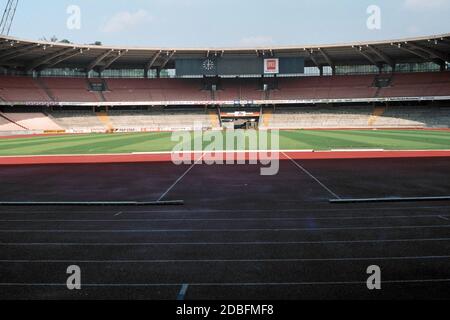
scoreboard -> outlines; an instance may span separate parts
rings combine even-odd
[[[271,74],[269,75],[283,74],[287,75],[292,74],[303,74],[305,64],[303,58],[291,57],[267,58],[259,57],[213,57],[204,59],[192,58],[183,58],[175,60],[176,76],[227,76],[234,75],[238,76],[243,75],[256,75]]]

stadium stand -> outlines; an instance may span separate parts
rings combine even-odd
[[[105,92],[104,94],[106,101],[114,102],[117,101],[206,101],[210,100],[210,93],[206,91],[202,91],[202,86],[200,80],[183,79],[108,79],[106,81],[109,91]]]
[[[225,101],[248,100],[262,100],[265,98],[264,93],[260,87],[257,79],[242,79],[221,79],[221,85],[216,93],[216,100]]]
[[[0,97],[3,101],[14,102],[47,102],[51,101],[50,97],[40,87],[34,79],[29,77],[0,77]]]
[[[450,128],[450,108],[438,107],[389,107],[385,108],[381,107],[356,106],[354,107],[312,107],[290,108],[278,108],[274,111],[270,109],[264,110],[262,129],[291,129],[334,128],[427,128]]]
[[[80,78],[38,78],[43,84],[49,93],[50,97],[55,101],[60,102],[99,102],[99,96],[89,90],[89,84],[86,79]]]
[[[57,124],[58,127],[69,131],[80,132],[91,130],[95,132],[116,131],[126,132],[143,131],[164,131],[187,130],[193,130],[197,125],[201,129],[211,129],[217,127],[217,122],[213,122],[210,113],[200,110],[181,111],[173,110],[171,111],[118,111],[100,112],[96,113],[87,111],[55,111],[50,113],[49,120]]]
[[[353,98],[374,98],[377,88],[373,86],[375,76],[371,75],[364,75],[362,76],[339,76],[317,77],[287,78],[279,78],[279,91],[272,92],[272,98],[275,100],[287,100],[292,99],[296,100],[303,99],[330,99]]]
[[[85,111],[79,110],[81,111],[59,111],[50,113],[49,116],[58,126],[67,130],[81,131],[85,130],[89,130],[103,132],[107,129],[105,126],[94,112]]]
[[[170,110],[172,111],[109,111],[109,118],[115,130],[124,131],[140,130],[159,131],[192,130],[197,128],[202,129],[211,129],[218,124],[213,123],[208,112],[198,110],[184,111]]]
[[[91,81],[83,78],[39,78],[13,77],[0,77],[0,97],[3,101],[12,102],[108,102],[125,102],[211,101],[212,96],[210,91],[202,90],[201,80],[197,79],[104,79],[106,91],[95,92],[90,89]],[[387,97],[446,96],[450,96],[450,72],[395,74],[391,76],[390,83],[387,87],[376,87],[377,75],[332,76],[316,77],[278,78],[278,89],[270,91],[270,100],[341,99]],[[267,98],[265,93],[260,86],[258,79],[244,79],[222,79],[221,84],[214,96],[215,100],[222,101],[251,100],[263,100]]]
[[[62,130],[62,128],[53,121],[48,116],[43,113],[6,113],[5,116],[19,126],[24,129],[33,130],[56,131]]]
[[[0,132],[9,132],[20,131],[25,130],[25,129],[12,122],[8,119],[2,114],[0,112]]]

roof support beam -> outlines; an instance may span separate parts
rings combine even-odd
[[[449,61],[449,55],[435,49],[431,48],[415,43],[410,42],[408,45],[413,48],[416,49],[420,50],[430,55],[435,58],[439,59],[443,61]]]
[[[46,68],[51,68],[66,60],[83,53],[83,49],[75,49],[75,51],[74,52],[69,54],[70,55],[60,57],[48,62],[46,65],[41,67],[41,69]]]
[[[116,55],[112,57],[104,63],[106,64],[104,65],[100,68],[100,72],[102,72],[109,68],[114,62],[124,55],[125,54],[121,52],[123,51],[119,51]]]
[[[395,61],[379,49],[371,45],[368,45],[367,47],[380,58],[383,62],[387,64],[393,68],[395,68]]]
[[[320,48],[319,47],[319,51],[325,59],[327,61],[328,65],[334,69],[335,67],[335,65],[331,58],[326,51]]]
[[[33,44],[29,45],[26,45],[21,47],[15,48],[9,50],[5,50],[5,52],[4,53],[0,55],[0,61],[4,62],[19,56],[28,53],[30,49],[31,50],[35,48],[41,46],[37,44]]]
[[[319,49],[319,50],[322,55],[325,59],[330,67],[331,67],[332,71],[332,75],[334,75],[336,70],[336,68],[334,63],[331,58],[326,51],[320,48]],[[323,73],[323,69],[321,69],[321,76]]]
[[[321,66],[318,62],[316,58],[314,57],[314,53],[312,49],[311,50],[307,49],[306,51],[308,54],[310,58],[316,66],[317,68],[321,68]]]
[[[101,62],[107,57],[115,50],[113,49],[111,49],[104,53],[99,56],[88,65],[85,69],[86,73],[88,73],[91,71]]]
[[[148,72],[153,66],[157,60],[160,56],[162,52],[163,51],[159,51],[146,63],[144,68],[145,72]]]
[[[33,70],[42,65],[54,59],[67,54],[73,51],[74,49],[72,46],[71,48],[67,48],[62,50],[60,50],[52,54],[48,55],[45,56],[30,63],[26,68],[27,72]]]
[[[1,40],[0,40],[0,47],[2,50],[6,50],[15,47],[15,45],[17,45],[21,43],[18,41]]]
[[[172,58],[175,55],[176,51],[174,51],[170,53],[168,51],[168,55],[167,57],[164,61],[162,65],[160,67],[161,70],[165,68],[168,63]]]
[[[399,45],[396,45],[399,49],[412,54],[420,58],[425,61],[430,61],[431,59],[431,57],[429,55],[422,53],[421,52],[411,48],[409,48],[401,44],[397,44]],[[395,45],[394,43],[393,45]]]
[[[362,47],[357,48],[356,46],[355,49],[355,50],[368,60],[370,62],[374,65],[378,67],[379,67],[380,64],[373,59],[369,54],[363,51]]]

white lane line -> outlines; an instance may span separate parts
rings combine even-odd
[[[450,219],[448,217],[444,216],[440,215],[442,216],[440,216],[438,217],[444,220],[449,221],[450,221]]]
[[[140,214],[163,213],[168,214],[191,213],[203,213],[207,214],[222,213],[258,213],[271,212],[269,213],[278,212],[295,212],[299,213],[307,211],[308,212],[339,212],[362,211],[384,211],[388,210],[397,211],[426,210],[441,210],[450,209],[450,206],[426,206],[404,207],[377,207],[375,203],[373,207],[366,207],[342,209],[333,208],[325,209],[318,209],[310,208],[303,211],[300,209],[284,209],[268,210],[264,209],[242,210],[213,209],[209,210],[181,210],[177,209],[171,210],[160,210],[124,211],[124,213],[131,214]],[[44,214],[48,215],[48,211],[4,211],[0,213],[0,216],[10,214],[14,215],[18,214],[33,215]],[[71,211],[71,214],[103,214],[110,215],[112,212],[104,211]],[[60,212],[52,212],[52,214],[65,214],[67,213],[62,211]]]
[[[15,219],[11,220],[7,219],[3,220],[0,219],[0,222],[11,223],[33,223],[52,222],[61,223],[66,222],[70,223],[87,222],[91,223],[96,222],[100,223],[113,222],[173,222],[171,221],[179,222],[181,221],[192,222],[219,221],[217,222],[228,221],[232,222],[235,221],[305,221],[328,220],[372,220],[395,219],[411,219],[434,218],[446,219],[442,216],[434,215],[415,215],[407,216],[401,215],[403,216],[348,216],[338,217],[334,216],[330,217],[322,217],[288,218],[266,218],[262,217],[246,218],[169,218],[161,219],[157,218],[153,219],[94,219],[39,219]]]
[[[206,259],[188,260],[190,259],[182,260],[178,259],[154,260],[16,260],[0,260],[0,263],[11,264],[32,264],[71,263],[94,264],[151,264],[192,263],[277,263],[300,262],[337,262],[360,261],[393,261],[416,260],[446,260],[450,259],[450,256],[406,256],[404,257],[358,257],[336,258],[314,258],[268,259]]]
[[[430,225],[428,226],[399,226],[363,227],[336,227],[314,228],[291,228],[287,229],[279,228],[251,229],[182,229],[140,230],[95,230],[97,229],[89,230],[34,230],[0,230],[0,233],[62,233],[60,234],[69,233],[192,233],[233,232],[278,232],[295,232],[304,231],[308,232],[327,231],[346,230],[350,231],[355,230],[386,230],[409,229],[441,229],[450,228],[450,225]]]
[[[189,287],[189,285],[185,284],[184,283],[181,287],[180,292],[179,292],[177,297],[177,301],[184,301],[185,299],[186,294]]]
[[[324,184],[317,178],[315,176],[302,166],[296,161],[294,160],[285,153],[282,154],[287,157],[290,161],[305,173],[311,178],[315,181],[324,189],[329,193],[335,198],[337,199],[341,199],[341,197],[340,197]]]
[[[117,213],[114,215],[116,217],[122,214],[124,212],[121,211]],[[76,221],[79,222],[83,222],[81,221]],[[22,221],[25,222],[27,221]],[[52,221],[47,221],[50,222]],[[57,220],[56,222],[58,222]],[[62,222],[61,220],[60,222]]]
[[[157,201],[162,201],[169,192],[186,176],[196,165],[202,161],[205,155],[205,153],[203,153],[201,157],[194,162],[176,181],[168,188],[166,192],[163,193]]]
[[[301,241],[275,241],[239,242],[159,242],[137,243],[128,242],[126,243],[73,243],[24,243],[0,243],[0,247],[43,246],[68,246],[66,247],[87,246],[123,247],[142,246],[250,246],[271,245],[275,246],[282,245],[311,245],[342,244],[359,244],[382,243],[406,243],[429,242],[445,242],[450,241],[450,238],[431,238],[427,239],[386,239],[382,240],[378,239],[374,240],[345,240]]]
[[[358,281],[331,281],[327,282],[289,282],[245,283],[196,283],[190,284],[190,286],[207,287],[251,287],[268,286],[266,287],[275,286],[306,286],[311,285],[315,286],[352,285],[366,285],[366,282]],[[152,284],[146,283],[136,283],[132,284],[128,283],[118,284],[108,284],[83,284],[83,287],[151,287],[149,288],[158,287],[178,287],[183,286],[183,284],[173,283],[156,283]],[[450,278],[448,279],[427,279],[405,280],[384,280],[383,283],[388,284],[406,284],[429,283],[446,283],[450,282]],[[56,283],[0,283],[0,287],[66,287],[68,284]]]

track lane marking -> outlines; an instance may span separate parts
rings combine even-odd
[[[202,161],[205,155],[205,153],[204,153],[184,172],[164,193],[159,197],[160,198],[156,201],[162,201],[169,192],[191,171],[196,165]]]
[[[257,217],[251,218],[173,218],[161,219],[157,218],[153,219],[79,219],[22,219],[0,219],[0,222],[11,223],[16,223],[14,222],[23,223],[29,222],[31,223],[35,222],[39,223],[46,222],[59,222],[57,223],[66,222],[72,223],[79,222],[97,222],[101,223],[108,222],[161,222],[184,221],[188,222],[219,221],[217,222],[226,221],[300,221],[323,220],[372,220],[395,219],[410,219],[433,218],[446,219],[444,220],[450,221],[443,216],[439,215],[413,215],[409,216],[366,216],[344,217],[322,217],[286,218],[261,218]]]
[[[191,246],[247,246],[270,245],[279,245],[328,244],[355,244],[378,243],[404,243],[413,242],[411,243],[420,242],[445,242],[450,241],[450,238],[429,238],[427,239],[389,239],[381,240],[377,239],[373,240],[328,240],[318,241],[277,241],[241,242],[159,242],[137,243],[69,243],[71,242],[62,243],[0,243],[0,247],[38,246],[109,246],[113,247],[118,246]]]
[[[285,153],[283,152],[282,154],[286,157],[296,166],[300,169],[311,178],[315,181],[324,189],[335,198],[337,199],[341,199],[342,198],[335,193],[317,178],[305,168],[296,161],[294,160],[289,156]]]
[[[416,206],[414,207],[373,207],[355,208],[339,209],[335,208],[325,209],[317,209],[311,208],[303,211],[299,209],[276,209],[275,212],[301,212],[307,211],[314,212],[335,212],[362,211],[375,210],[379,211],[388,210],[396,211],[413,210],[441,210],[450,209],[450,206]],[[274,212],[274,210],[257,209],[251,210],[229,210],[225,209],[199,210],[181,210],[176,209],[172,210],[155,210],[151,211],[147,210],[143,211],[124,211],[124,213],[131,214],[161,213],[171,214],[186,213],[247,213]],[[38,214],[48,214],[48,210],[43,211],[37,210],[33,210],[33,212],[27,211],[4,211],[0,213],[0,216],[7,214],[29,214],[33,215]],[[105,214],[110,215],[112,212],[104,211],[71,211],[72,214]],[[64,212],[54,212],[51,214],[67,214]]]
[[[196,286],[201,287],[248,287],[252,286],[256,287],[261,286],[285,286],[324,285],[366,285],[366,282],[362,281],[331,281],[329,282],[296,282],[250,283],[195,283],[188,285],[194,287]],[[175,283],[163,283],[147,284],[141,283],[129,284],[125,283],[121,284],[117,283],[118,284],[83,284],[83,287],[178,287],[183,286],[183,284]],[[0,283],[0,287],[66,287],[68,284],[56,283]],[[448,279],[427,279],[405,280],[384,280],[383,283],[388,284],[404,284],[427,283],[445,283],[450,282],[450,278]]]
[[[0,260],[0,264],[50,264],[76,263],[83,264],[160,264],[181,263],[179,264],[188,263],[277,263],[300,262],[333,262],[340,261],[344,262],[353,261],[394,261],[417,260],[446,260],[450,259],[450,256],[416,256],[394,257],[358,257],[336,258],[300,258],[296,259],[292,258],[288,259],[214,259],[181,260],[179,259],[143,260],[21,260],[15,259],[17,260],[10,259]]]
[[[183,229],[139,230],[94,230],[49,230],[0,230],[0,232],[5,234],[10,233],[81,233],[193,233],[230,232],[274,232],[289,232],[304,231],[311,232],[324,231],[347,230],[375,230],[418,229],[441,229],[450,228],[450,225],[430,225],[428,226],[392,226],[370,227],[337,227],[315,228],[292,228],[288,229],[278,228],[254,229]]]

